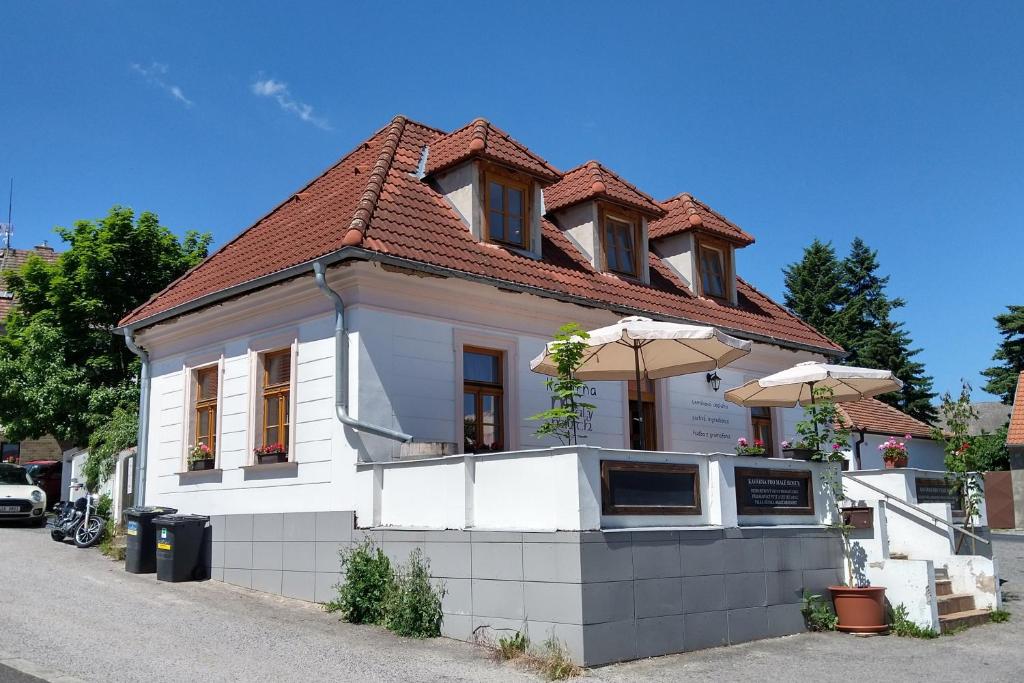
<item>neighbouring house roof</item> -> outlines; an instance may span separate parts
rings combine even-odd
[[[1008,431],[1007,438],[1007,445],[1016,446],[1024,446],[1024,372],[1021,372],[1018,379]]]
[[[449,134],[442,136],[431,142],[425,170],[429,175],[454,166],[472,157],[479,157],[497,162],[525,172],[549,183],[558,180],[562,174],[546,161],[512,138],[505,132],[489,123],[486,119],[478,118],[469,124]]]
[[[619,175],[595,161],[590,161],[566,172],[560,181],[545,190],[545,209],[549,212],[556,211],[592,199],[599,198],[621,204],[655,217],[663,215],[665,211],[654,199],[623,179]]]
[[[908,434],[915,438],[932,438],[931,426],[875,398],[867,398],[856,401],[835,404],[849,429],[877,434],[898,436]]]
[[[54,262],[60,255],[50,246],[44,244],[28,249],[20,249],[14,248],[0,249],[0,322],[4,319],[14,304],[13,296],[7,289],[2,277],[2,272],[20,268],[33,255],[37,256],[48,262]]]
[[[652,252],[650,284],[598,271],[552,221],[542,218],[542,258],[538,259],[496,245],[477,242],[442,194],[415,175],[424,145],[429,147],[428,158],[434,154],[432,147],[449,135],[400,115],[341,160],[121,321],[139,329],[201,298],[204,305],[222,293],[348,248],[359,258],[379,258],[426,268],[456,277],[466,277],[547,296],[596,305],[615,311],[638,312],[652,316],[711,324],[774,342],[836,354],[840,347],[744,281],[737,278],[738,305],[733,306],[698,297]]]
[[[649,238],[652,240],[689,231],[704,231],[734,243],[740,246],[747,246],[755,241],[754,237],[688,193],[682,193],[660,203],[667,213],[663,217],[651,222],[649,228]]]

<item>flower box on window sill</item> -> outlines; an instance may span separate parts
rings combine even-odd
[[[215,458],[203,458],[192,460],[189,464],[189,471],[214,470]]]
[[[288,463],[288,454],[286,453],[256,453],[256,462],[261,465],[265,464]]]
[[[787,454],[791,457],[789,458],[806,461],[812,461],[817,454],[814,449],[804,448],[789,448],[782,451]]]

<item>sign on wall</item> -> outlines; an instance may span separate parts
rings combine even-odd
[[[814,497],[811,489],[812,473],[808,470],[798,470],[759,468],[735,468],[737,510],[740,515],[814,515]]]
[[[951,492],[949,483],[943,479],[916,478],[915,483],[915,488],[917,503],[949,503],[954,514],[963,515],[961,502],[958,496]]]

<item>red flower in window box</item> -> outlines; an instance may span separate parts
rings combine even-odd
[[[254,453],[258,464],[282,463],[288,461],[288,452],[286,447],[280,443],[274,443],[255,448]]]

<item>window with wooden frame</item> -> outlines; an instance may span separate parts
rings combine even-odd
[[[702,296],[714,299],[726,304],[731,301],[730,286],[732,272],[729,247],[724,243],[700,239],[698,243],[698,278]]]
[[[529,250],[531,243],[530,226],[532,181],[490,168],[483,170],[485,233],[486,240]]]
[[[608,515],[701,515],[700,473],[698,465],[625,461],[601,461],[602,513]]]
[[[639,216],[607,212],[602,209],[600,218],[601,228],[600,235],[605,269],[620,274],[635,277],[639,275],[639,248],[641,244],[640,228],[641,220]]]
[[[463,405],[464,453],[496,452],[504,450],[504,355],[501,351],[471,347],[463,347]]]
[[[261,435],[262,447],[266,448],[279,445],[286,454],[289,448],[290,426],[291,383],[292,358],[291,349],[263,353],[261,373],[262,414]]]
[[[761,441],[765,450],[765,457],[774,457],[774,447],[772,415],[771,409],[766,407],[753,407],[751,410],[751,419],[754,442]]]
[[[194,435],[194,446],[206,445],[212,454],[216,452],[219,372],[219,365],[214,365],[195,370],[194,399],[195,418]]]
[[[635,380],[628,381],[628,389],[630,436],[630,449],[635,450],[641,450],[640,427],[638,419],[638,409],[642,411],[644,440],[643,440],[644,450],[658,450],[657,412],[655,388],[654,380],[646,379],[641,382],[641,390],[638,394]]]

